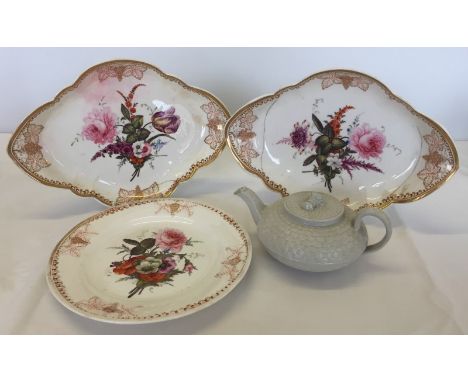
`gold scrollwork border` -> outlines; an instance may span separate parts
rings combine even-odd
[[[298,83],[281,88],[274,93],[260,97],[248,103],[235,112],[227,122],[225,128],[226,141],[232,154],[241,167],[257,176],[261,178],[265,185],[274,191],[281,193],[282,196],[288,196],[289,194],[286,187],[273,181],[261,170],[244,161],[236,149],[234,143],[231,139],[230,129],[241,115],[246,112],[252,111],[257,107],[276,99],[286,92],[299,88],[303,85],[315,79],[321,79],[320,76],[335,73],[344,73],[352,75],[363,76],[380,87],[389,98],[401,104],[413,115],[422,120],[428,125],[439,133],[448,144],[450,151],[450,162],[454,164],[451,169],[444,177],[430,186],[419,191],[400,194],[392,194],[377,203],[367,203],[359,207],[359,209],[366,207],[386,208],[393,203],[405,203],[420,200],[433,192],[439,188],[455,174],[459,167],[459,160],[456,148],[451,138],[441,125],[422,113],[418,112],[407,102],[395,94],[384,84],[375,78],[365,73],[347,69],[332,69],[315,73],[307,77]]]
[[[176,83],[186,90],[200,95],[210,100],[220,107],[221,111],[225,114],[227,120],[231,115],[224,104],[217,97],[205,90],[189,85],[180,79],[172,75],[167,74],[160,69],[150,64],[140,61],[125,59],[118,59],[100,63],[89,68],[78,77],[78,78],[72,85],[65,88],[58,93],[53,100],[42,105],[35,110],[24,119],[13,134],[9,142],[7,150],[10,157],[15,163],[18,166],[30,176],[44,185],[60,188],[68,189],[79,196],[86,197],[93,197],[105,204],[110,206],[118,204],[95,191],[81,188],[71,183],[63,182],[47,178],[26,168],[16,157],[13,149],[14,143],[23,130],[39,115],[59,102],[64,95],[76,89],[85,78],[92,73],[100,68],[111,65],[125,65],[134,64],[141,65],[155,72],[160,76],[165,79]],[[206,166],[215,160],[225,147],[226,143],[226,138],[222,143],[208,156],[191,165],[188,171],[183,175],[175,179],[169,189],[160,195],[163,197],[169,197],[175,190],[180,183],[186,181],[192,177],[199,168]]]

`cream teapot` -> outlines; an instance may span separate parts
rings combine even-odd
[[[365,208],[356,212],[343,204],[331,195],[319,192],[299,192],[283,198],[269,206],[264,205],[255,193],[247,187],[242,187],[234,193],[245,201],[257,226],[258,237],[269,253],[279,261],[291,267],[307,271],[318,272],[330,271],[342,268],[352,263],[363,253],[381,248],[387,243],[391,236],[392,231],[389,219],[381,210],[374,208]],[[382,221],[386,229],[385,236],[376,244],[368,245],[368,237],[366,228],[361,219],[367,215],[373,216]]]

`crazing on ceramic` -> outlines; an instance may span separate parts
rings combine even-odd
[[[293,194],[281,199],[269,206],[265,206],[251,189],[244,187],[234,192],[246,202],[257,225],[258,238],[272,256],[284,264],[297,269],[314,272],[325,272],[340,269],[349,265],[358,259],[364,251],[372,251],[383,247],[390,239],[392,231],[391,224],[388,218],[381,210],[374,208],[364,208],[357,212],[345,206],[331,195],[317,192],[301,192]],[[386,232],[383,238],[377,243],[368,245],[367,231],[361,219],[367,215],[376,217],[385,225]]]
[[[248,236],[235,220],[216,208],[197,202],[181,199],[163,199],[154,201],[140,201],[111,208],[87,219],[71,230],[58,244],[51,256],[49,264],[48,283],[53,295],[66,307],[76,313],[95,320],[118,323],[136,323],[155,322],[184,316],[209,306],[225,296],[238,284],[247,271],[251,258],[251,246]]]
[[[127,59],[100,64],[87,70],[73,85],[65,89],[52,101],[40,107],[25,119],[11,138],[8,151],[13,160],[30,175],[44,184],[69,189],[81,196],[92,196],[109,205],[148,197],[169,196],[179,183],[190,178],[199,167],[206,165],[215,159],[225,144],[224,126],[229,115],[222,103],[206,91],[192,87],[148,64]]]
[[[299,83],[282,89],[272,95],[260,98],[242,107],[227,123],[226,132],[231,150],[238,161],[244,168],[262,178],[266,185],[284,195],[304,190],[328,191],[340,200],[348,200],[347,204],[354,209],[372,206],[383,208],[394,202],[407,202],[419,199],[433,192],[452,176],[458,168],[458,156],[453,142],[441,126],[415,110],[376,79],[364,74],[347,70],[332,70],[312,75]]]

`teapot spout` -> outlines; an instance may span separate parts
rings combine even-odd
[[[237,190],[233,193],[244,200],[247,205],[256,224],[261,220],[262,212],[265,207],[265,205],[255,193],[250,189],[246,187],[242,187]]]

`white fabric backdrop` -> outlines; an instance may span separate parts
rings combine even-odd
[[[252,99],[299,81],[316,71],[333,68],[348,68],[365,72],[378,78],[397,94],[417,109],[440,123],[450,132],[454,139],[468,139],[468,48],[285,48],[108,48],[34,48],[14,49],[2,48],[0,52],[0,111],[1,119],[0,132],[12,132],[27,115],[38,106],[50,100],[63,88],[73,83],[77,77],[89,67],[103,61],[119,58],[143,60],[181,78],[190,84],[206,89],[221,99],[232,113]]]
[[[326,274],[311,274],[288,268],[269,256],[256,238],[256,228],[246,206],[233,193],[241,184],[252,188],[268,203],[278,199],[279,194],[267,190],[262,181],[242,169],[227,150],[210,166],[200,169],[191,180],[180,185],[173,196],[193,198],[213,204],[231,214],[251,235],[253,247],[252,265],[245,278],[235,290],[215,305],[190,316],[159,324],[122,326],[95,322],[72,313],[59,304],[49,292],[45,280],[49,256],[55,245],[68,230],[79,222],[105,207],[92,198],[81,198],[66,190],[47,187],[26,176],[7,156],[5,148],[10,134],[0,134],[0,301],[0,333],[59,334],[230,334],[383,333],[468,333],[468,302],[466,298],[468,262],[466,247],[468,240],[468,204],[460,202],[468,186],[468,145],[459,144],[462,170],[437,192],[420,201],[411,204],[393,205],[386,209],[392,223],[394,233],[389,243],[381,250],[362,257],[354,264],[342,270]],[[368,225],[371,242],[376,241],[384,230],[378,223]]]

